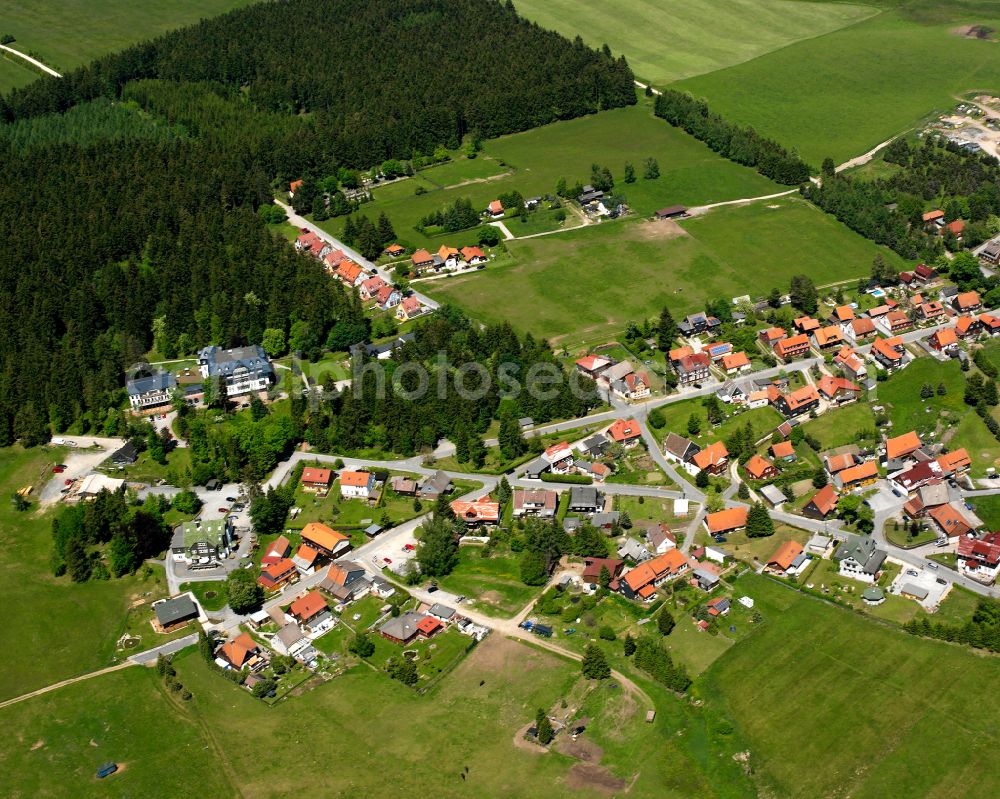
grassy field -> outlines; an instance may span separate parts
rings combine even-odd
[[[966,39],[954,33],[958,25],[976,23],[1000,29],[1000,9],[990,4],[928,2],[888,11],[858,24],[780,49],[742,64],[680,82],[677,86],[709,101],[713,109],[734,121],[750,125],[797,151],[816,167],[827,155],[841,163],[908,129],[932,113],[943,111],[955,105],[954,95],[973,90],[994,91],[1000,88],[1000,49],[992,42]]]
[[[517,190],[525,197],[554,193],[560,177],[570,184],[590,181],[592,163],[608,167],[616,180],[616,187],[639,215],[648,215],[658,208],[675,203],[694,205],[778,192],[782,188],[745,167],[724,160],[700,142],[653,116],[649,100],[643,96],[637,105],[549,125],[485,142],[483,151],[476,160],[461,159],[419,172],[414,179],[401,181],[374,190],[374,201],[365,205],[361,212],[374,219],[383,210],[391,219],[399,240],[404,244],[437,248],[444,243],[457,246],[477,240],[477,231],[426,237],[413,229],[422,217],[460,197],[470,197],[475,208],[483,208],[501,193]],[[643,180],[643,162],[650,156],[657,158],[661,173],[659,180]],[[638,180],[633,184],[623,183],[624,162],[631,161],[636,168]],[[342,230],[345,218],[336,218],[317,224],[336,235]],[[521,223],[516,218],[506,222],[514,236],[521,235]],[[566,233],[540,239],[564,241]],[[577,216],[570,214],[566,226],[578,224]],[[529,232],[536,232],[534,221],[527,223]],[[419,185],[426,193],[414,194]],[[484,167],[492,174],[483,177]],[[546,212],[538,211],[530,220]]]
[[[519,559],[515,553],[495,553],[488,558],[481,557],[483,546],[467,545],[460,548],[460,561],[452,573],[438,581],[441,587],[450,592],[476,598],[475,607],[482,612],[505,617],[512,616],[530,602],[540,589],[523,583],[520,578]]]
[[[596,48],[608,43],[616,55],[623,53],[638,78],[655,82],[668,82],[737,64],[776,49],[838,29],[875,13],[875,9],[859,4],[789,2],[785,0],[706,0],[696,3],[686,3],[681,0],[663,0],[653,3],[642,0],[628,0],[613,4],[582,4],[573,0],[518,0],[515,4],[519,13],[546,28],[556,30],[568,37],[581,36],[585,42]]]
[[[196,783],[199,795],[218,797],[236,796],[224,767],[220,767],[212,741],[206,738],[190,707],[199,697],[184,705],[166,694],[154,670],[135,667],[67,687],[1,710],[0,721],[9,732],[0,745],[0,765],[5,773],[3,794],[13,797],[63,797],[69,792],[78,797],[179,796],[189,792]],[[111,759],[119,764],[119,773],[100,781],[94,775],[98,766]]]
[[[870,405],[862,402],[857,402],[847,406],[829,411],[814,419],[804,422],[802,428],[805,433],[814,437],[820,442],[820,451],[858,442],[858,433],[865,431],[875,431],[874,417]]]
[[[718,659],[703,677],[698,689],[711,707],[719,709],[752,744],[752,763],[762,790],[766,795],[798,797],[832,796],[876,797],[889,795],[989,797],[997,793],[994,779],[981,779],[975,768],[980,756],[993,748],[996,734],[994,720],[1000,709],[1000,697],[985,693],[973,713],[968,711],[968,692],[1000,678],[1000,659],[978,656],[958,646],[920,640],[748,574],[737,582],[737,591],[751,595],[764,619],[761,629]]]
[[[57,71],[63,72],[107,53],[119,50],[131,44],[198,21],[249,4],[250,0],[154,0],[144,3],[137,3],[126,0],[104,0],[96,4],[91,0],[63,0],[56,4],[39,0],[20,0],[5,5],[2,19],[3,33],[13,35],[16,40],[11,46],[23,52],[30,53]]]
[[[35,503],[27,512],[17,513],[7,498],[0,502],[0,575],[6,588],[6,603],[12,611],[7,614],[0,638],[5,653],[0,670],[0,699],[10,698],[66,678],[109,665],[114,657],[114,645],[122,630],[128,605],[149,590],[158,596],[166,589],[162,578],[152,574],[146,580],[139,576],[80,584],[71,583],[68,577],[54,578],[49,569],[51,514],[39,514]],[[15,490],[27,484],[41,485],[50,475],[50,467],[61,457],[63,450],[10,448],[0,450],[0,497],[9,498]]]
[[[972,474],[982,476],[988,466],[995,466],[1000,454],[1000,447],[983,422],[963,401],[964,378],[956,360],[942,363],[930,358],[919,358],[877,388],[878,401],[885,405],[893,425],[892,435],[900,435],[915,429],[925,441],[935,440],[928,434],[936,431],[939,440],[945,441],[950,448],[967,447],[972,463]],[[927,382],[935,388],[943,381],[949,393],[924,399],[920,397],[921,386]]]
[[[669,305],[675,318],[703,308],[706,299],[729,298],[748,292],[764,295],[773,287],[786,288],[792,275],[807,271],[817,284],[866,275],[876,251],[900,269],[905,265],[896,255],[874,245],[801,200],[790,198],[766,204],[724,208],[682,223],[635,221],[594,226],[563,234],[507,243],[515,264],[423,285],[435,299],[460,305],[485,322],[508,320],[517,328],[566,346],[584,341],[598,342],[621,331],[627,321],[654,317],[663,305]],[[498,298],[518,296],[518,303],[498,302]]]

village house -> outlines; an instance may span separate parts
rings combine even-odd
[[[964,472],[970,468],[971,460],[967,450],[963,447],[939,456],[936,461],[941,470],[946,476],[950,476]]]
[[[699,469],[694,463],[694,458],[700,451],[700,447],[688,439],[672,432],[664,439],[664,456],[669,460],[682,464],[689,473],[696,474]]]
[[[627,599],[648,601],[654,596],[658,587],[668,581],[680,575],[688,569],[688,559],[676,549],[672,549],[663,554],[640,563],[624,575],[620,580],[621,592]]]
[[[471,265],[479,265],[487,262],[487,258],[483,250],[476,246],[467,246],[462,248],[461,253],[462,259],[467,263]]]
[[[919,318],[926,321],[930,321],[947,316],[947,312],[940,301],[929,301],[918,305],[917,312]]]
[[[296,566],[297,570],[301,576],[310,576],[314,573],[320,553],[314,548],[306,544],[302,544],[292,559]]]
[[[921,263],[913,271],[913,273],[915,282],[924,285],[928,285],[937,279],[937,274],[934,269],[925,264]]]
[[[375,489],[375,477],[371,472],[346,470],[340,473],[340,489],[342,498],[349,499],[369,499]]]
[[[437,253],[438,257],[441,261],[444,268],[451,269],[457,269],[461,261],[461,253],[457,248],[442,244]]]
[[[619,579],[625,566],[623,559],[611,558],[585,557],[584,562],[584,569],[582,575],[583,583],[590,586],[593,591],[600,585],[600,576],[603,569],[607,568],[610,578],[608,588],[612,591],[618,591],[620,587]]]
[[[992,265],[996,265],[1000,264],[1000,240],[994,239],[986,243],[980,252],[978,256],[980,260]]]
[[[922,220],[926,228],[927,227],[936,228],[944,225],[944,212],[940,209],[935,209],[933,210],[922,214]]]
[[[378,308],[384,311],[395,307],[402,301],[402,293],[397,289],[392,286],[386,285],[381,288],[377,293],[375,297],[375,302]]]
[[[421,303],[419,299],[415,294],[402,299],[397,306],[395,316],[398,321],[405,322],[424,315],[429,312],[429,308]]]
[[[391,258],[397,258],[402,256],[406,252],[406,248],[397,243],[393,243],[385,248],[384,252]]]
[[[602,433],[597,433],[577,444],[578,450],[583,454],[592,458],[599,458],[603,456],[607,450],[610,444],[610,439]]]
[[[599,509],[603,507],[603,501],[597,489],[591,486],[579,486],[575,485],[570,487],[570,497],[568,510],[574,513],[591,514],[596,513]]]
[[[844,346],[838,352],[833,361],[844,373],[849,378],[855,380],[864,380],[867,376],[867,371],[863,359],[850,347]]]
[[[824,456],[824,465],[827,471],[832,475],[851,467],[859,464],[863,461],[859,454],[860,450],[854,445],[848,445],[848,447],[840,449]]]
[[[710,357],[704,352],[684,356],[673,364],[680,385],[686,385],[707,380],[710,375]]]
[[[606,387],[610,387],[617,381],[621,380],[635,371],[633,365],[628,361],[623,361],[614,364],[605,369],[598,380]]]
[[[413,270],[419,274],[421,272],[433,267],[434,261],[430,253],[425,249],[418,249],[412,254],[411,259]]]
[[[896,437],[887,438],[885,442],[886,461],[893,461],[900,460],[911,456],[922,447],[922,443],[918,435],[914,430]]]
[[[855,319],[856,315],[854,309],[849,305],[842,305],[837,307],[833,310],[828,318],[829,324],[838,326],[846,336],[851,321]]]
[[[786,417],[792,417],[807,413],[818,408],[820,401],[820,396],[815,386],[807,385],[787,394],[780,394],[775,404],[777,409]]]
[[[642,434],[639,423],[634,419],[625,420],[617,419],[608,430],[608,434],[613,441],[627,447],[633,446],[641,440]]]
[[[287,557],[262,567],[257,583],[268,591],[275,591],[298,576],[298,571],[294,562]]]
[[[630,401],[634,400],[643,399],[650,395],[650,381],[647,373],[643,372],[633,372],[626,375],[620,380],[616,380],[611,384],[611,388],[615,395]]]
[[[745,386],[739,384],[732,380],[728,380],[723,385],[716,390],[716,396],[725,403],[739,406],[746,403],[749,395]]]
[[[692,461],[697,469],[702,470],[711,475],[720,475],[725,471],[728,465],[728,451],[723,441],[717,441],[710,444],[692,456]]]
[[[722,369],[729,375],[742,373],[751,370],[751,362],[745,352],[741,351],[724,355],[722,359]]]
[[[876,328],[881,332],[888,336],[895,336],[913,328],[913,323],[905,312],[897,310],[891,310],[879,318],[875,323]]]
[[[839,572],[841,576],[869,583],[873,583],[877,580],[883,564],[887,556],[887,552],[878,548],[873,537],[848,534],[846,538],[837,549],[833,559],[839,563]]]
[[[949,538],[955,538],[973,533],[981,524],[980,520],[967,511],[964,506],[957,503],[950,502],[933,507],[927,512],[927,516],[932,519],[943,534]]]
[[[496,525],[500,518],[500,508],[499,503],[488,499],[481,499],[472,501],[455,500],[450,503],[451,508],[456,518],[471,526]]]
[[[801,544],[792,539],[781,544],[767,562],[764,570],[777,576],[788,577],[799,574],[808,564],[808,559]]]
[[[165,599],[154,602],[152,606],[156,617],[156,623],[164,633],[169,633],[186,625],[191,621],[199,618],[200,612],[198,605],[194,601],[190,592],[170,599]]]
[[[236,539],[231,516],[218,519],[198,519],[183,523],[171,543],[171,555],[174,561],[184,563],[190,569],[212,568],[218,565],[220,560],[226,557],[235,549]]]
[[[868,318],[858,318],[850,321],[850,331],[849,336],[856,341],[862,341],[872,337],[876,334],[874,322]]]
[[[273,564],[285,559],[289,556],[291,549],[289,539],[282,534],[277,537],[267,548],[261,559],[261,566]]]
[[[878,338],[873,342],[871,350],[872,357],[885,369],[890,372],[904,365],[904,347],[902,341],[898,336],[891,339]]]
[[[807,355],[810,349],[810,345],[809,338],[804,334],[799,334],[791,337],[782,339],[776,342],[773,349],[776,356],[783,361],[787,362],[803,356]]]
[[[764,480],[773,478],[778,476],[779,472],[777,468],[773,463],[759,455],[755,454],[745,463],[744,467],[749,477],[754,480]]]
[[[983,332],[991,337],[1000,334],[1000,318],[988,313],[984,313],[977,317]]]
[[[200,350],[198,356],[199,368],[202,378],[212,380],[221,380],[229,397],[266,390],[275,380],[274,369],[261,345],[252,345],[224,350],[213,344]]]
[[[839,490],[849,491],[870,485],[878,479],[878,469],[875,461],[866,461],[858,465],[846,468],[836,473],[834,477],[834,483]]]
[[[177,387],[177,380],[173,373],[161,371],[155,374],[126,381],[126,388],[132,410],[137,412],[170,404]]]
[[[573,467],[573,453],[568,443],[564,441],[552,445],[545,449],[541,457],[548,464],[551,471],[556,474],[566,474],[570,472]]]
[[[943,236],[945,232],[948,232],[955,236],[956,240],[961,241],[965,226],[965,222],[962,220],[954,220],[951,222],[946,224],[941,232]]]
[[[613,365],[612,360],[598,355],[591,354],[583,357],[574,362],[578,371],[588,377],[595,380],[608,368]]]
[[[369,301],[375,298],[380,290],[387,285],[381,277],[376,275],[362,281],[359,287],[359,296],[362,301]]]
[[[733,345],[728,342],[712,342],[705,345],[702,351],[708,354],[713,363],[718,363],[724,357],[733,352]]]
[[[818,350],[823,352],[843,346],[843,335],[841,327],[834,325],[820,328],[814,331],[813,336],[813,341]]]
[[[347,286],[352,288],[359,286],[366,278],[366,274],[361,266],[353,261],[346,259],[339,262],[337,266],[335,275],[337,279]]]
[[[771,455],[776,459],[788,462],[792,462],[796,460],[796,455],[793,443],[789,440],[785,440],[772,445],[769,450]]]
[[[928,339],[929,346],[934,349],[941,352],[948,353],[955,351],[958,347],[958,338],[954,327],[938,328]]]
[[[349,537],[319,522],[310,522],[301,530],[301,538],[303,543],[308,545],[324,556],[333,559],[339,557],[347,552],[351,546]]]
[[[485,213],[493,219],[499,219],[503,217],[505,210],[500,200],[497,199],[490,202],[488,205]]]
[[[267,665],[267,659],[261,656],[261,649],[255,640],[246,632],[243,632],[222,644],[217,651],[217,656],[230,667],[237,670],[246,669],[251,672],[257,671]]]
[[[329,565],[325,578],[318,585],[319,589],[329,594],[341,602],[348,602],[363,596],[369,592],[372,584],[367,580],[364,567],[353,561],[345,561],[341,560]]]
[[[322,260],[326,273],[332,276],[336,274],[339,266],[344,260],[349,260],[344,252],[339,249],[331,249],[323,255]]]
[[[814,493],[814,494],[803,507],[803,514],[809,517],[819,519],[825,519],[829,514],[835,510],[839,498],[832,484],[828,484]]]
[[[292,602],[287,612],[299,623],[312,630],[318,630],[329,625],[333,619],[326,601],[318,591],[313,590]]]
[[[379,634],[384,638],[400,645],[406,645],[420,634],[419,624],[426,617],[413,611],[409,611],[388,620],[379,630]]]
[[[759,331],[758,336],[759,341],[768,349],[772,349],[777,342],[787,337],[787,333],[785,329],[776,327],[771,327]]]
[[[303,491],[313,493],[322,496],[326,496],[334,478],[333,472],[329,468],[311,467],[305,467],[300,478],[300,486]]]
[[[646,536],[649,546],[654,554],[662,554],[671,549],[675,548],[677,544],[677,539],[675,534],[663,523],[652,525],[646,532]]]
[[[953,306],[958,313],[970,313],[978,311],[983,307],[978,292],[975,291],[959,292],[955,297],[953,302]]]
[[[635,538],[629,536],[617,549],[618,557],[636,564],[646,561],[653,557],[648,548]]]
[[[841,404],[845,404],[853,401],[860,397],[861,387],[843,377],[833,377],[825,374],[817,383],[816,387],[821,396],[827,400]]]
[[[310,230],[299,235],[296,239],[294,245],[296,250],[307,253],[315,258],[320,259],[332,249],[330,245],[322,239],[315,233]]]
[[[799,333],[809,335],[820,328],[820,322],[815,318],[808,316],[803,316],[793,320],[793,325],[798,332]]]
[[[695,353],[691,346],[683,345],[683,346],[669,350],[667,354],[667,360],[672,366],[682,359]]]
[[[452,484],[451,478],[443,470],[438,470],[431,476],[425,478],[420,484],[418,491],[419,497],[431,500],[435,500],[442,494],[448,493],[451,490]]]
[[[1000,532],[991,532],[986,534],[981,539],[965,535],[959,538],[957,547],[958,563],[961,572],[978,581],[987,584],[994,583],[1000,570]]]
[[[720,320],[703,312],[699,312],[685,317],[682,321],[678,323],[678,329],[683,336],[688,337],[705,332],[712,334],[721,326]]]
[[[739,530],[746,526],[748,510],[745,506],[741,506],[707,514],[704,520],[705,527],[710,535],[716,536]]]
[[[513,509],[512,514],[515,519],[530,515],[545,519],[554,518],[558,502],[558,496],[555,491],[536,489],[525,490],[517,488],[513,493]]]
[[[957,338],[961,340],[966,340],[975,338],[980,331],[980,326],[978,320],[974,317],[967,315],[962,315],[957,318],[954,327]]]

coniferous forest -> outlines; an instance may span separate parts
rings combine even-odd
[[[0,444],[42,441],[49,430],[98,430],[109,409],[123,404],[124,370],[152,348],[155,319],[160,354],[188,354],[209,343],[230,346],[260,342],[264,330],[305,322],[316,341],[345,349],[370,333],[357,297],[325,274],[319,262],[298,254],[270,232],[256,211],[271,200],[276,184],[304,174],[333,174],[340,166],[367,168],[384,160],[458,145],[463,136],[493,136],[635,102],[631,72],[624,60],[570,41],[518,18],[512,6],[485,0],[295,0],[251,6],[106,57],[61,78],[43,78],[0,101],[0,322]],[[439,417],[419,432],[415,421],[391,443],[405,450],[452,423]],[[344,441],[332,409],[312,434]],[[544,358],[545,346],[514,339],[506,349]],[[536,419],[577,408],[537,408]],[[484,356],[500,353],[472,342],[467,351]],[[452,320],[448,326],[468,329],[467,321]]]

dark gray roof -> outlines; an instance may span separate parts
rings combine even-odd
[[[544,458],[539,457],[528,463],[525,469],[526,474],[541,474],[549,469],[550,465]]]
[[[288,648],[306,637],[302,632],[298,625],[290,622],[280,629],[275,636]]]
[[[419,490],[422,495],[429,496],[436,496],[446,491],[451,484],[451,480],[444,471],[439,470],[433,475],[425,479],[421,484]]]
[[[155,606],[155,613],[160,624],[165,627],[185,619],[198,617],[198,607],[187,594],[160,603]]]
[[[199,362],[206,365],[210,376],[222,375],[229,376],[241,370],[245,370],[256,373],[273,374],[273,368],[263,348],[259,345],[252,345],[224,350],[217,346],[213,345],[203,348],[199,353]]]
[[[134,463],[138,456],[138,453],[132,441],[127,441],[122,447],[114,452],[111,456],[111,460],[113,464],[126,463]]]
[[[849,533],[847,537],[838,547],[833,557],[837,562],[850,558],[861,564],[863,571],[868,574],[873,574],[880,569],[887,556],[887,551],[878,549],[875,540],[870,536],[860,536]]]
[[[442,619],[450,619],[455,615],[456,611],[455,609],[439,603],[435,603],[430,607],[429,612],[430,614]]]
[[[155,391],[172,390],[177,385],[175,376],[171,373],[167,372],[161,372],[150,376],[137,378],[127,382],[127,391],[130,396],[136,396]]]
[[[417,633],[417,625],[424,616],[411,611],[394,618],[390,618],[380,629],[380,632],[398,640],[407,640]]]
[[[700,451],[699,447],[688,439],[681,436],[675,433],[670,432],[664,442],[664,447],[665,451],[684,461],[687,461]]]
[[[591,486],[572,486],[570,494],[570,507],[596,507],[598,504],[598,493],[597,489]]]

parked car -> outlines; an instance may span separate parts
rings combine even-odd
[[[936,563],[932,562],[928,562],[927,564],[927,568],[933,570],[938,570],[940,566]]]
[[[65,486],[69,486],[73,484],[74,480],[72,478],[68,478],[64,480],[64,484]]]
[[[229,513],[229,509],[225,507],[221,507],[217,509],[219,513],[221,513],[225,514]]]
[[[404,545],[403,550],[407,552],[411,552],[415,550],[415,546],[412,544],[408,544]]]
[[[936,578],[936,582],[941,585],[947,585],[947,581],[945,579],[938,577],[940,578]]]
[[[236,501],[236,498],[231,496],[225,498],[227,502],[232,503]]]
[[[918,572],[916,570],[910,569],[905,572],[909,576],[914,576],[914,577],[918,576]]]
[[[60,474],[64,472],[65,471],[65,467],[57,465],[52,467],[52,473],[56,474]]]
[[[386,564],[392,564],[392,560],[388,557],[384,557],[383,560]]]

